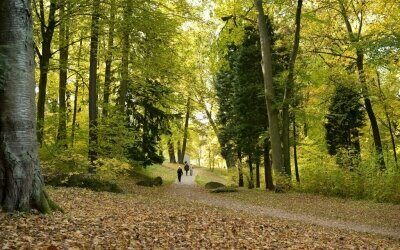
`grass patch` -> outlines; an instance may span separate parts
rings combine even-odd
[[[234,184],[232,177],[232,175],[231,170],[223,169],[218,169],[202,168],[198,168],[193,171],[199,171],[197,175],[196,174],[195,182],[200,186],[204,186],[209,182],[218,182],[224,184],[225,186],[229,186],[233,184]]]
[[[170,185],[175,182],[176,176],[176,172],[173,168],[173,167],[166,165],[153,165],[149,166],[145,167],[147,168],[140,167],[136,167],[134,168],[129,172],[131,177],[138,180],[143,181],[141,180],[148,181],[152,181],[157,177],[161,177],[163,181],[163,185]]]

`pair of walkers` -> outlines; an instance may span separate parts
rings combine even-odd
[[[191,164],[189,164],[186,160],[185,162],[184,169],[186,173],[186,177],[188,175],[188,171],[191,177],[193,174],[193,168]],[[181,178],[183,174],[183,171],[181,167],[179,165],[177,172],[178,177],[178,181],[181,182]]]

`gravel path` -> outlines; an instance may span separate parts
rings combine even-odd
[[[300,222],[327,227],[346,230],[352,230],[358,232],[375,234],[392,237],[400,240],[400,230],[393,230],[341,220],[330,219],[306,214],[289,212],[284,210],[263,206],[248,204],[243,202],[237,201],[215,194],[210,193],[196,186],[195,179],[196,174],[202,170],[197,168],[193,176],[182,176],[182,183],[176,182],[167,192],[175,196],[222,208],[230,209],[258,216],[263,216],[276,218]],[[288,204],[290,207],[292,204]]]

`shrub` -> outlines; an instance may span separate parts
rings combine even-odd
[[[115,183],[108,181],[99,179],[92,176],[85,175],[81,174],[74,174],[70,175],[66,174],[63,174],[52,177],[48,177],[46,183],[47,185],[56,186],[71,187],[75,187],[86,188],[95,191],[103,191],[117,193],[123,193],[122,189]]]
[[[225,185],[221,183],[217,182],[209,182],[205,184],[205,188],[208,189],[217,189],[215,188],[225,187]]]
[[[153,179],[153,185],[156,186],[161,186],[163,182],[163,179],[159,176]]]

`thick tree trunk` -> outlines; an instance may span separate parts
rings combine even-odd
[[[185,153],[186,149],[187,142],[188,132],[189,119],[190,113],[190,97],[188,97],[188,99],[186,107],[185,123],[184,128],[183,142],[182,147],[181,155],[179,159],[178,159],[180,164],[183,164],[184,158]]]
[[[108,117],[109,107],[110,89],[111,85],[111,71],[113,58],[114,36],[115,11],[115,5],[113,1],[111,4],[109,25],[108,38],[107,55],[105,63],[105,77],[104,82],[103,103],[103,107],[102,114],[103,118],[107,118]]]
[[[297,7],[295,22],[295,33],[293,47],[289,63],[288,71],[288,75],[285,87],[283,104],[282,111],[282,131],[283,153],[283,160],[286,174],[291,176],[290,150],[290,130],[289,132],[290,124],[290,106],[293,106],[294,77],[295,63],[299,48],[300,34],[300,24],[301,20],[302,0],[298,0]]]
[[[1,0],[0,5],[1,12],[0,19],[0,61],[0,205],[5,212],[22,211],[28,211],[33,208],[46,213],[52,211],[47,198],[43,190],[43,181],[38,158],[35,116],[35,83],[34,74],[35,66],[34,57],[33,28],[31,16],[31,2],[27,0],[14,1],[10,0]]]
[[[272,170],[269,153],[270,149],[269,141],[265,139],[264,144],[264,148],[263,152],[264,156],[264,175],[265,179],[266,189],[271,190],[271,191],[275,189],[274,188],[272,173]]]
[[[65,22],[60,24],[59,39],[59,48],[60,52],[59,65],[59,97],[58,95],[59,103],[59,120],[57,138],[57,143],[62,147],[67,147],[67,135],[66,128],[67,130],[66,117],[66,93],[67,83],[69,47],[68,48],[69,40],[69,25],[68,20],[65,16],[67,10],[68,13],[68,9],[66,9],[65,2],[61,4],[60,11],[60,17],[64,18]]]
[[[98,50],[99,28],[99,14],[100,0],[94,0],[93,4],[92,15],[91,31],[90,54],[90,59],[89,82],[89,155],[88,155],[91,162],[91,167],[89,168],[89,172],[94,172],[95,170],[94,162],[97,160],[97,147],[98,145],[97,128],[98,123],[97,118],[97,55]]]
[[[51,44],[56,24],[55,15],[57,9],[57,5],[56,1],[51,1],[50,6],[48,17],[48,23],[46,26],[46,21],[43,0],[40,0],[39,2],[41,30],[42,42],[41,55],[39,55],[40,72],[39,81],[39,90],[37,104],[37,124],[38,140],[41,145],[43,141],[43,135],[45,111],[46,96],[47,86],[47,80],[49,68],[49,62],[52,55],[51,52]]]
[[[176,163],[176,161],[174,147],[173,141],[170,138],[168,141],[168,151],[169,155],[170,163]]]
[[[283,163],[282,154],[282,148],[280,135],[279,128],[278,111],[276,105],[274,104],[275,98],[275,92],[273,83],[272,70],[271,42],[268,32],[267,33],[266,20],[262,4],[262,0],[255,0],[255,4],[257,8],[258,14],[258,21],[260,36],[261,47],[262,57],[262,67],[265,93],[267,109],[268,110],[269,130],[271,143],[272,155],[272,163],[277,173],[284,174],[285,170]]]
[[[73,109],[73,113],[72,126],[71,124],[72,129],[71,134],[71,143],[72,147],[73,147],[75,139],[76,118],[77,114],[77,103],[79,91],[79,82],[78,77],[75,82],[74,99]],[[77,66],[78,70],[80,69],[80,65],[82,50],[82,40],[83,42],[82,36],[82,32],[81,34],[78,52],[78,59]]]

